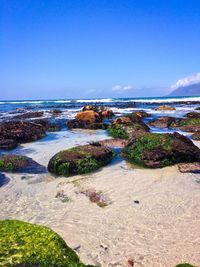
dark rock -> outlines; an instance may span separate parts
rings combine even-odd
[[[190,112],[186,114],[186,117],[189,118],[200,118],[200,113],[198,112]]]
[[[45,172],[45,168],[46,167],[42,166],[30,158],[29,158],[25,156],[12,154],[7,154],[9,155],[4,155],[0,156],[0,171],[9,172],[18,172],[37,173],[41,173]]]
[[[17,146],[14,144],[19,143],[24,143],[37,140],[40,139],[45,136],[45,131],[44,127],[40,125],[33,122],[12,121],[7,122],[4,122],[0,124],[0,138],[1,142],[6,144],[7,140],[14,140],[9,144],[11,145],[7,145],[8,149],[10,147],[12,148],[11,143],[13,147]]]
[[[93,111],[98,113],[100,108],[98,106],[94,105],[85,105],[82,110],[83,111]]]
[[[34,112],[29,112],[19,115],[15,116],[15,119],[24,119],[33,118],[42,117],[43,115],[43,111],[38,111]]]
[[[62,111],[57,109],[53,109],[55,110],[52,110],[49,112],[55,116],[62,114]]]
[[[94,171],[98,169],[103,166],[107,165],[111,160],[113,156],[113,152],[109,149],[100,145],[85,145],[83,146],[79,146],[69,149],[64,150],[58,153],[50,159],[48,166],[48,171],[57,175],[60,175],[67,176],[86,173]]]
[[[11,139],[3,139],[1,140],[0,138],[0,149],[6,150],[10,150],[15,148],[19,145],[18,144],[15,140]]]
[[[67,127],[70,129],[89,129],[93,130],[100,129],[107,129],[107,124],[103,123],[104,122],[96,123],[88,123],[80,120],[74,119],[73,120],[69,120],[67,123]]]
[[[148,122],[148,125],[151,126],[157,127],[160,128],[166,128],[170,127],[170,125],[174,122],[176,122],[176,118],[170,117],[162,117],[155,119]]]
[[[152,168],[158,168],[183,162],[194,162],[200,160],[200,151],[198,147],[196,147],[190,139],[178,133],[171,134],[167,134],[145,133],[147,134],[135,140],[132,140],[127,147],[124,148],[123,152],[123,156],[131,162],[147,167]]]
[[[135,204],[139,204],[140,202],[137,200],[134,201]]]

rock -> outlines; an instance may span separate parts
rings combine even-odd
[[[74,119],[73,120],[69,120],[67,123],[67,127],[70,129],[89,129],[93,130],[100,129],[107,129],[107,124],[103,123],[104,122],[96,123],[88,123],[80,120]]]
[[[97,123],[102,122],[102,118],[101,117],[97,112],[90,110],[88,111],[80,112],[76,113],[78,114],[74,117],[78,120],[85,122],[89,124],[93,123]]]
[[[52,132],[60,131],[61,129],[60,125],[57,125],[59,124],[49,122],[47,119],[36,119],[38,120],[34,120],[34,123],[39,125],[43,127],[45,131]]]
[[[104,118],[111,118],[115,115],[114,114],[112,110],[107,110],[109,109],[105,110],[104,110],[100,112],[100,115]]]
[[[50,159],[48,166],[48,171],[54,174],[59,175],[68,176],[86,173],[88,173],[96,170],[103,166],[107,165],[111,161],[113,156],[113,152],[109,149],[105,147],[101,146],[101,144],[96,144],[94,145],[89,145],[79,146],[61,151],[59,152]]]
[[[70,202],[71,200],[64,191],[65,190],[61,190],[59,191],[58,191],[55,197],[55,198],[59,198],[61,201],[61,202],[65,203],[66,202]]]
[[[190,112],[186,114],[186,117],[189,118],[200,118],[200,113],[198,112]]]
[[[29,112],[15,116],[14,118],[17,119],[24,119],[33,118],[42,117],[43,115],[43,111],[38,111],[34,112]]]
[[[50,113],[55,116],[62,114],[62,111],[57,109],[53,109],[55,110],[51,110]]]
[[[16,143],[24,143],[38,140],[45,136],[45,131],[44,127],[33,122],[11,121],[7,122],[4,122],[0,124],[0,139],[2,143],[2,144],[6,144],[7,140],[14,140],[10,142],[10,146],[7,142],[7,147],[16,147]]]
[[[119,117],[112,121],[112,123],[108,128],[109,133],[112,137],[116,138],[125,139],[132,139],[144,134],[149,131],[149,127],[139,118],[137,116],[129,115],[130,116]]]
[[[180,119],[170,125],[173,127],[175,127],[181,129],[182,131],[189,132],[200,132],[200,118],[182,118],[184,119]]]
[[[134,260],[131,258],[129,258],[127,262],[127,267],[134,267]]]
[[[196,163],[182,163],[178,165],[178,168],[180,172],[185,173],[200,173],[200,163],[198,162],[194,162]]]
[[[192,135],[192,139],[195,140],[200,141],[200,132],[196,132]]]
[[[0,156],[0,171],[7,172],[17,172],[36,173],[41,173],[45,172],[45,167],[32,160],[32,159],[25,156],[12,154],[7,154],[9,155],[4,155]]]
[[[82,111],[93,111],[98,113],[99,111],[99,107],[94,105],[87,105],[83,107]]]
[[[132,113],[133,116],[138,116],[136,117],[143,118],[150,117],[151,115],[146,112],[142,110],[141,111],[137,111]]]
[[[174,122],[176,122],[176,118],[170,117],[161,117],[156,119],[155,119],[148,122],[148,125],[151,126],[159,128],[166,128],[170,127],[170,125]]]
[[[15,148],[19,145],[18,144],[15,140],[11,139],[3,139],[1,140],[0,138],[0,149],[6,150],[10,150]]]
[[[167,105],[164,105],[160,106],[154,109],[157,111],[167,111],[176,110],[175,107],[174,107]]]
[[[200,151],[198,147],[196,147],[190,139],[178,133],[170,134],[165,134],[147,133],[139,138],[129,143],[127,147],[124,148],[122,153],[125,158],[131,162],[145,167],[154,168],[158,168],[183,162],[188,163],[198,161],[200,160]]]
[[[14,220],[1,220],[0,223],[1,234],[0,239],[1,262],[3,262],[3,266],[23,267],[28,266],[36,267],[43,266],[66,267],[66,266],[81,267],[86,267],[79,259],[75,252],[71,249],[59,235],[49,228],[47,227],[20,221]],[[86,265],[89,267],[95,267],[90,265]]]

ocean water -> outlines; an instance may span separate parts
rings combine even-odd
[[[115,98],[93,99],[80,99],[68,100],[70,99],[62,100],[30,100],[14,101],[16,100],[8,101],[0,101],[0,120],[12,118],[12,117],[22,113],[22,112],[35,111],[44,111],[44,117],[50,117],[49,111],[55,109],[59,109],[63,111],[61,117],[68,119],[74,118],[74,116],[84,105],[89,104],[102,105],[110,107],[114,112],[120,115],[129,113],[138,110],[142,109],[149,113],[151,113],[154,117],[163,115],[166,116],[173,116],[180,117],[184,116],[188,112],[194,110],[198,106],[200,106],[200,96],[195,97],[171,97],[135,98]],[[161,112],[155,111],[155,107],[164,104],[173,105],[176,109],[176,111]]]

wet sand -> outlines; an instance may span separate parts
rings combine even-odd
[[[69,246],[77,248],[77,252],[84,263],[93,264],[100,266],[127,266],[127,258],[133,258],[135,262],[134,267],[171,267],[182,262],[189,262],[194,265],[200,266],[200,175],[196,174],[181,174],[176,166],[155,170],[140,169],[132,167],[124,161],[119,158],[110,165],[92,174],[75,176],[70,178],[55,178],[47,173],[34,175],[30,174],[11,174],[7,175],[11,180],[8,184],[0,188],[0,200],[1,204],[0,219],[18,219],[51,227],[62,236]],[[75,138],[67,136],[53,140],[42,142],[41,141],[24,145],[16,150],[27,155],[42,164],[46,165],[51,156],[60,150],[77,144],[77,135],[79,135],[78,145],[91,141],[107,139],[107,136],[93,135],[92,131],[84,137],[79,132],[75,132]],[[102,209],[94,203],[91,203],[86,195],[80,194],[80,190],[92,188],[102,191],[113,203]],[[71,201],[63,202],[54,196],[62,189]]]

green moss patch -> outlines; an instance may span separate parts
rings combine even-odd
[[[0,222],[0,266],[8,267],[21,266],[31,266],[50,267],[48,266],[57,267],[84,267],[85,265],[80,262],[78,257],[74,251],[65,244],[64,240],[60,236],[50,229],[46,227],[37,225],[15,220],[5,220]]]
[[[126,139],[128,139],[129,135],[128,134],[123,126],[123,125],[120,124],[115,126],[110,125],[108,128],[108,131],[109,135],[115,138]]]

